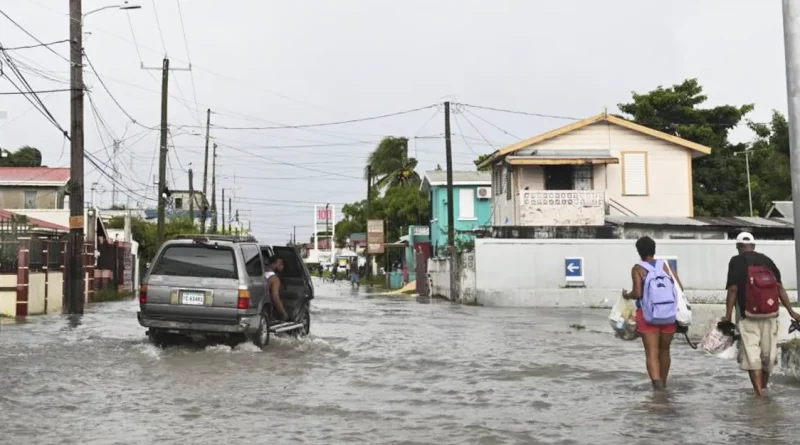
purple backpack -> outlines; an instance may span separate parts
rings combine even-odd
[[[646,322],[655,325],[667,325],[676,323],[678,308],[676,290],[672,278],[664,269],[664,260],[657,260],[654,266],[642,260],[639,265],[647,270],[647,274],[644,281],[643,290],[643,295],[641,303],[642,314]]]

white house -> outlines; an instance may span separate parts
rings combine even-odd
[[[480,166],[492,165],[493,226],[604,226],[606,215],[679,217],[693,217],[692,160],[712,153],[710,148],[610,115],[603,113],[505,147],[496,152]]]

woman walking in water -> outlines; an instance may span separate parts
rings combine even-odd
[[[663,389],[666,385],[671,363],[670,346],[677,329],[675,318],[677,314],[677,301],[674,284],[676,280],[678,285],[682,285],[676,273],[662,260],[655,260],[656,243],[651,237],[643,236],[636,241],[636,248],[641,260],[631,269],[632,289],[629,293],[623,289],[622,297],[636,301],[636,317],[637,331],[641,334],[646,357],[646,367],[654,389]]]

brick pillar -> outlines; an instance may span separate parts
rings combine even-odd
[[[25,318],[28,314],[29,280],[30,246],[30,240],[24,239],[20,241],[18,250],[17,283],[16,316]]]
[[[85,302],[92,302],[94,299],[95,288],[94,286],[95,276],[94,253],[94,247],[92,243],[85,243],[84,253],[85,263],[84,269],[86,276],[86,282],[87,292]]]
[[[43,266],[42,266],[45,277],[44,292],[44,313],[47,314],[48,312],[49,288],[49,278],[48,269],[50,256],[49,254],[50,240],[46,240],[44,241],[40,241],[42,245],[42,258]]]

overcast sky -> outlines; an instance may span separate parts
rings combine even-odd
[[[425,0],[285,0],[130,0],[143,8],[128,12],[110,9],[87,16],[84,25],[86,54],[115,98],[129,115],[145,126],[159,126],[161,73],[140,67],[160,67],[166,50],[173,68],[186,68],[191,59],[192,71],[170,72],[169,120],[176,148],[170,147],[168,178],[173,189],[188,189],[188,167],[193,166],[196,190],[202,190],[205,109],[212,108],[212,125],[244,127],[308,124],[361,118],[433,105],[446,100],[498,108],[582,118],[629,100],[631,91],[644,92],[697,76],[712,104],[756,104],[752,120],[767,121],[772,109],[786,110],[781,0]],[[285,242],[296,224],[298,241],[309,239],[315,204],[352,202],[365,196],[363,169],[367,155],[383,135],[408,136],[412,154],[420,160],[420,173],[444,164],[443,115],[438,107],[381,120],[305,129],[235,130],[211,129],[218,145],[217,198],[236,190],[234,207],[243,219],[251,219],[255,235],[267,242]],[[85,79],[97,111],[109,129],[99,129],[90,102],[86,101],[86,150],[108,164],[111,137],[123,140],[118,157],[123,182],[129,191],[120,192],[120,202],[154,208],[153,176],[157,174],[158,133],[134,124],[114,103],[88,66]],[[568,121],[474,109],[452,116],[454,169],[472,169],[475,155],[517,141],[564,124]],[[58,131],[21,96],[0,96],[0,108],[9,118],[0,122],[0,146],[13,149],[30,144],[42,150],[46,166],[69,166],[69,147]],[[44,42],[69,38],[68,0],[0,0],[0,9]],[[68,88],[69,64],[45,48],[12,51],[33,88],[40,90]],[[69,93],[51,93],[40,96],[61,125],[69,130]],[[7,48],[37,43],[4,18],[0,16],[0,43]],[[93,182],[100,181],[97,197],[103,206],[111,205],[111,185],[87,161],[86,197]],[[83,0],[84,12],[116,3],[112,0]],[[68,44],[52,45],[56,53],[68,57]],[[8,80],[0,76],[0,91],[14,91]],[[749,140],[749,131],[739,130],[736,139]]]

